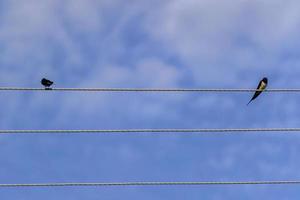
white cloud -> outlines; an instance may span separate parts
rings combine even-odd
[[[186,67],[191,67],[196,82],[203,84],[208,82],[211,84],[217,83],[220,85],[228,84],[233,86],[239,78],[240,74],[251,70],[261,76],[271,71],[278,71],[282,66],[284,60],[280,58],[285,53],[295,50],[300,46],[296,39],[299,32],[300,15],[298,11],[299,3],[296,1],[270,1],[266,0],[262,1],[232,0],[228,1],[206,0],[202,1],[192,0],[174,0],[164,4],[154,11],[153,15],[148,15],[148,20],[145,26],[150,33],[158,40],[162,42],[182,60],[184,61]]]
[[[0,42],[2,46],[0,81],[2,85],[17,86],[38,86],[40,78],[44,76],[54,79],[58,87],[180,87],[182,82],[186,81],[199,87],[255,87],[259,78],[267,73],[272,73],[273,78],[270,82],[271,87],[282,87],[289,84],[296,85],[299,60],[293,57],[284,59],[280,58],[282,51],[296,48],[299,19],[300,15],[297,11],[298,1],[248,1],[244,0],[216,1],[177,0],[169,1],[159,1],[159,7],[151,3],[135,1],[132,5],[120,0],[110,1],[81,0],[71,1],[34,1],[21,2],[15,1],[6,2],[0,29]],[[183,112],[184,108],[171,109],[172,105],[178,105],[183,102],[196,112],[203,109],[208,113],[213,104],[218,104],[225,113],[241,103],[230,97],[222,100],[215,96],[189,98],[176,96],[171,96],[163,100],[143,98],[131,102],[131,108],[139,112],[139,107],[143,107],[145,115],[156,117],[172,110],[173,117],[178,120],[178,113]],[[96,115],[95,107],[110,110],[109,104],[114,97],[69,98],[61,95],[61,104],[67,111],[60,111],[61,119],[73,109],[80,108],[82,113]],[[140,39],[137,49],[130,47],[129,36],[137,32],[142,32],[144,38]],[[156,48],[176,58],[179,62],[171,62],[169,57],[155,54],[151,42],[155,43]],[[34,96],[30,101],[33,108],[37,105],[43,105],[44,101]],[[238,121],[247,121],[242,112],[235,114]],[[294,106],[290,106],[289,113],[295,114]],[[89,100],[89,105],[81,106],[82,102]],[[137,55],[132,56],[134,51],[138,51]],[[208,119],[205,124],[212,123]],[[258,78],[253,80],[253,74]],[[221,120],[225,117],[218,115]],[[166,105],[170,105],[166,110]]]
[[[243,87],[256,86],[256,81],[266,73],[271,73],[270,85],[281,87],[288,85],[298,85],[299,59],[289,55],[298,49],[298,38],[300,18],[299,5],[297,1],[264,1],[230,0],[226,1],[208,0],[136,1],[122,1],[70,0],[62,2],[58,0],[40,1],[35,0],[21,1],[13,0],[5,3],[0,26],[0,62],[1,66],[0,81],[1,85],[18,86],[37,86],[41,77],[46,76],[54,80],[58,87],[178,87],[186,80],[188,87]],[[56,94],[48,94],[29,94],[17,96],[8,95],[0,100],[6,112],[2,112],[1,126],[9,128],[31,128],[38,127],[59,128],[63,127],[80,128],[123,128],[127,126],[136,128],[178,126],[191,128],[221,126],[263,126],[280,125],[297,126],[297,99],[285,101],[283,97],[271,98],[269,94],[264,96],[268,103],[257,101],[255,106],[244,108],[248,95],[221,96],[208,94],[196,95],[125,94]],[[238,146],[237,149],[227,149],[229,156],[212,162],[216,165],[219,161],[226,167],[231,168],[238,161],[234,158],[242,147]],[[121,152],[125,156],[130,156],[132,150],[126,144]],[[273,109],[274,104],[282,105]]]

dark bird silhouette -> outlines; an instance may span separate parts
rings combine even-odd
[[[43,78],[41,81],[41,83],[45,88],[46,89],[52,89],[50,87],[53,83],[53,82],[47,79]]]
[[[265,76],[259,83],[257,89],[259,91],[256,91],[252,98],[248,103],[247,105],[248,105],[255,99],[264,91],[268,84],[268,80]]]

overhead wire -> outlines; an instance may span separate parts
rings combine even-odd
[[[253,132],[251,133],[260,132],[299,132],[300,134],[300,128],[231,128],[227,129],[95,129],[77,130],[73,129],[73,130],[69,129],[59,130],[60,129],[44,130],[0,130],[0,134],[28,134],[32,133],[39,134],[60,134],[58,133],[65,134],[85,133],[98,134],[129,133],[238,133],[248,133]]]
[[[290,185],[294,184],[295,185],[299,185],[300,181],[205,181],[201,182],[112,182],[78,183],[44,183],[22,184],[0,184],[0,188],[25,188],[48,187],[110,187],[125,186],[123,187],[132,186],[198,186],[221,185]]]
[[[48,89],[42,88],[36,88],[14,87],[0,87],[0,91],[59,91],[80,92],[177,92],[219,92],[223,93],[250,92],[260,91],[262,90],[252,89],[218,89],[190,88],[46,88]],[[300,89],[265,89],[264,92],[275,92],[284,93],[289,92],[296,93],[300,92]]]

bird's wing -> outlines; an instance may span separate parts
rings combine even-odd
[[[263,91],[256,91],[251,99],[248,104],[253,100],[258,97],[261,93]],[[261,90],[262,88],[261,87],[263,83],[261,82],[263,81],[260,81],[257,87],[257,90]]]
[[[257,87],[257,90],[261,89],[261,87],[263,83],[262,82],[264,81],[260,81]]]
[[[249,103],[258,97],[267,86],[267,84],[262,81],[264,80],[261,80],[258,85],[257,87],[258,88],[256,89],[261,91],[256,91],[252,98],[248,103],[247,105],[249,105]]]

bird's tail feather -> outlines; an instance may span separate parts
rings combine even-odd
[[[253,99],[251,99],[247,104],[247,106],[251,103]]]

